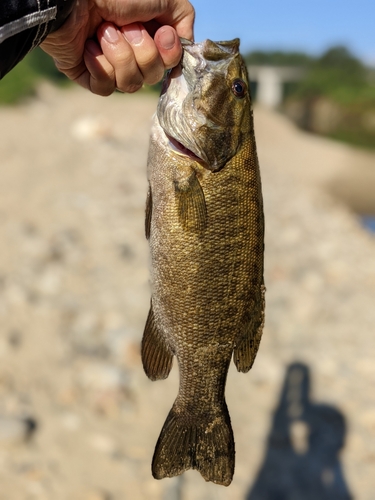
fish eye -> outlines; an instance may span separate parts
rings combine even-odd
[[[236,97],[241,98],[241,99],[244,98],[247,92],[247,88],[246,84],[243,80],[239,79],[235,79],[232,83],[232,91]]]

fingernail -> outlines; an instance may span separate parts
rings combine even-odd
[[[110,25],[106,27],[104,31],[104,38],[110,43],[115,43],[119,40],[119,36],[118,31],[112,26]]]
[[[167,50],[169,50],[174,47],[174,46],[176,42],[176,37],[174,31],[168,28],[169,29],[160,29],[159,32],[159,40],[161,47]]]
[[[138,45],[142,42],[143,38],[143,34],[140,25],[135,23],[136,24],[130,25],[129,25],[124,33],[125,37],[129,43],[133,44],[134,45]],[[130,29],[129,26],[133,26]]]

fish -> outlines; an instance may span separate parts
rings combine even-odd
[[[189,469],[197,469],[205,480],[226,486],[232,482],[235,463],[235,445],[230,418],[225,400],[225,386],[231,357],[239,372],[248,372],[253,364],[260,342],[264,323],[265,291],[263,274],[264,238],[264,217],[260,174],[256,147],[249,81],[246,66],[239,52],[239,40],[216,42],[208,40],[198,43],[182,40],[183,54],[180,64],[166,75],[151,128],[147,168],[148,186],[145,228],[151,255],[151,304],[141,344],[141,354],[144,371],[152,381],[168,378],[175,356],[178,364],[180,379],[178,395],[168,415],[157,442],[152,462],[152,475],[157,479],[179,475]]]

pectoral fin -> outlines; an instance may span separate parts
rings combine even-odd
[[[152,195],[151,188],[150,185],[147,194],[146,202],[145,219],[145,231],[146,239],[149,239],[150,237],[151,220],[152,214]]]
[[[248,372],[252,366],[254,362],[259,346],[262,335],[264,323],[265,301],[265,286],[261,285],[259,293],[255,301],[255,305],[251,309],[248,316],[245,319],[242,332],[238,337],[233,353],[233,360],[239,372]]]
[[[190,232],[200,232],[204,230],[207,224],[207,209],[203,190],[195,173],[194,171],[187,179],[181,180],[175,182],[175,189],[178,208],[179,221],[184,229]]]
[[[156,326],[153,310],[151,305],[148,317],[146,323],[141,346],[141,354],[144,370],[147,376],[152,380],[158,380],[167,378],[172,367],[173,355],[170,348],[167,344],[163,334]]]

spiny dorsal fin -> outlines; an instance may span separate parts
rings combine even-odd
[[[186,231],[193,232],[201,232],[206,228],[207,222],[207,209],[203,190],[194,171],[187,180],[175,181],[175,188],[178,206],[178,210],[179,220],[182,226]]]
[[[153,310],[151,305],[148,317],[146,323],[141,346],[141,354],[144,371],[151,380],[158,380],[167,378],[172,367],[173,355],[170,348],[167,344],[163,334],[156,326]]]

